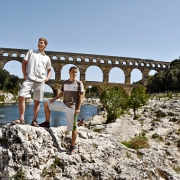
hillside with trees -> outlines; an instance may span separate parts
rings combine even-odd
[[[8,92],[13,94],[16,95],[18,94],[19,88],[19,77],[11,74],[6,70],[4,69],[0,69],[0,90],[4,92]]]
[[[180,58],[178,59],[176,59],[171,62],[170,67],[169,69],[163,72],[156,73],[154,76],[149,76],[148,81],[147,87],[147,91],[150,93],[155,93],[169,91],[178,91],[180,88]]]

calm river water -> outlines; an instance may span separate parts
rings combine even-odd
[[[19,117],[18,104],[16,103],[12,103],[14,104],[0,104],[0,125],[4,124],[9,123],[18,118]],[[86,121],[87,120],[92,117],[92,116],[97,114],[97,106],[86,105],[82,105],[81,108],[81,110],[77,118],[81,120],[83,117]],[[66,120],[65,113],[52,111],[51,114],[51,120],[50,124],[52,127],[63,126],[61,125],[65,126],[66,124]],[[29,102],[31,103],[26,103],[26,107],[25,120],[26,124],[31,124],[31,123],[33,116],[33,102]],[[41,102],[41,105],[38,117],[38,123],[41,123],[45,121],[45,117],[44,113],[43,102]]]

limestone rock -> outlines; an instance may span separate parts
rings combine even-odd
[[[180,150],[179,152],[180,142],[179,138],[180,132],[180,127],[178,109],[180,104],[179,100],[171,100],[161,101],[152,100],[148,105],[137,111],[140,116],[138,120],[133,120],[133,113],[131,110],[117,119],[114,123],[108,124],[104,124],[104,119],[103,115],[95,116],[87,122],[85,126],[78,127],[78,136],[76,145],[75,154],[70,156],[65,153],[69,147],[71,140],[71,132],[68,132],[64,126],[60,127],[46,129],[41,127],[33,127],[29,125],[16,125],[12,126],[8,124],[3,126],[0,130],[0,179],[5,180],[20,177],[19,179],[36,180],[60,180],[68,180],[66,179],[77,180],[101,179],[104,180],[125,180],[135,179],[142,180],[146,179],[159,180],[167,179],[180,180]],[[122,141],[127,141],[142,134],[143,132],[147,138],[151,147],[137,150],[128,148],[122,144]],[[156,114],[160,109],[162,117]],[[165,104],[167,108],[162,108]]]

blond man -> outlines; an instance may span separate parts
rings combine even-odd
[[[18,119],[13,121],[12,124],[23,124],[25,123],[24,119],[25,111],[25,98],[29,97],[29,95],[33,89],[34,93],[34,110],[33,119],[31,125],[34,126],[39,126],[37,122],[37,118],[40,107],[40,102],[42,99],[44,95],[44,83],[48,81],[51,75],[51,62],[50,57],[46,55],[44,51],[48,43],[46,39],[44,38],[39,38],[38,45],[38,50],[29,50],[23,60],[22,65],[22,74],[23,72],[24,81],[22,85],[20,90],[18,99],[19,117]],[[46,72],[47,70],[47,74],[46,76]]]

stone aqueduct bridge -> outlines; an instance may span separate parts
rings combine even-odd
[[[79,68],[80,74],[80,80],[83,82],[85,89],[92,85],[101,88],[106,85],[115,86],[120,85],[128,92],[134,87],[139,85],[130,84],[131,71],[135,68],[141,70],[143,83],[145,86],[147,83],[147,79],[149,71],[154,70],[158,72],[163,71],[169,68],[170,62],[155,61],[153,60],[136,58],[122,57],[114,56],[98,55],[88,54],[72,53],[62,52],[46,51],[46,54],[50,57],[55,74],[55,80],[49,80],[47,84],[52,88],[55,94],[57,94],[60,88],[62,83],[61,76],[61,71],[63,67],[68,64],[73,64]],[[21,62],[25,56],[28,50],[26,49],[0,48],[0,68],[3,68],[6,63],[10,61],[15,60]],[[102,71],[103,75],[103,82],[89,81],[85,80],[87,68],[91,66],[95,66],[99,67]],[[118,67],[124,72],[125,76],[125,80],[124,84],[122,83],[109,83],[109,76],[110,70],[115,67]]]

